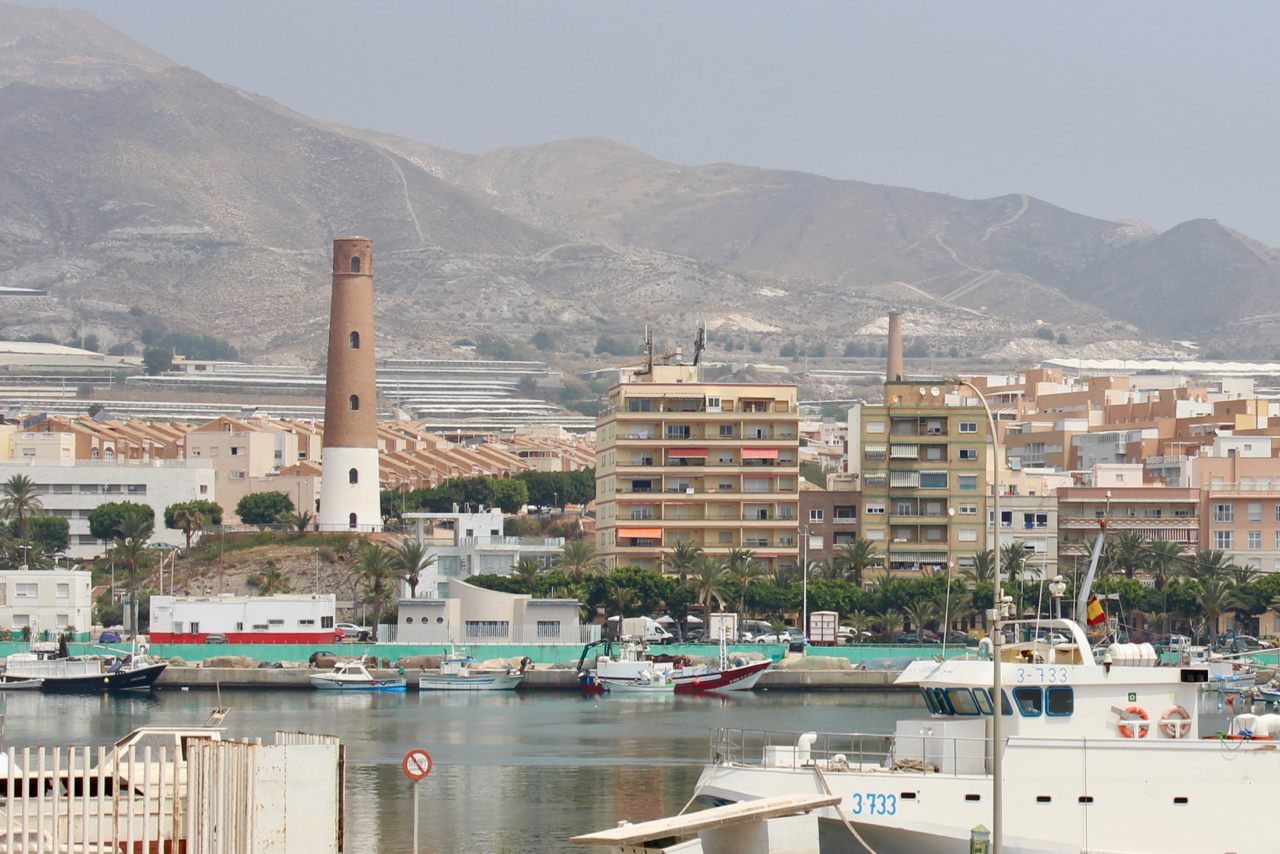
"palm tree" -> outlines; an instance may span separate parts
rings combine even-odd
[[[895,610],[889,610],[877,615],[875,620],[876,624],[887,637],[891,643],[893,633],[901,629],[903,622],[902,614]]]
[[[186,548],[190,551],[193,534],[198,530],[202,529],[206,523],[206,517],[200,510],[184,504],[174,511],[173,515],[175,527],[184,533],[186,541]]]
[[[690,570],[687,582],[692,588],[697,601],[702,605],[704,617],[711,613],[711,604],[713,600],[719,603],[722,609],[730,589],[725,568],[719,561],[703,553]]]
[[[1218,577],[1206,577],[1198,580],[1192,594],[1207,620],[1209,636],[1216,635],[1220,625],[1220,618],[1222,614],[1243,606],[1230,582]]]
[[[563,545],[561,554],[557,556],[553,562],[553,566],[562,570],[574,584],[581,584],[586,576],[596,573],[603,567],[602,562],[597,554],[595,545],[586,540],[570,540]]]
[[[738,614],[744,614],[745,594],[748,587],[753,581],[759,580],[765,576],[765,568],[759,561],[755,560],[754,553],[750,550],[733,548],[725,560],[724,565],[727,581],[737,589],[739,595]]]
[[[686,580],[689,571],[703,553],[703,549],[690,541],[680,540],[675,543],[670,553],[662,557],[662,565],[665,571],[678,575],[682,583]]]
[[[1242,586],[1251,583],[1260,574],[1261,570],[1257,567],[1246,565],[1239,565],[1232,563],[1227,568],[1227,575],[1235,586]]]
[[[296,529],[297,533],[301,534],[305,533],[310,526],[314,516],[311,512],[303,511],[301,512],[289,513],[285,515],[285,521]]]
[[[256,589],[258,596],[269,596],[279,593],[289,593],[291,589],[291,580],[277,568],[273,566],[267,569],[264,573],[251,576],[246,580],[246,585]]]
[[[1155,586],[1162,591],[1169,580],[1180,572],[1183,566],[1182,557],[1183,551],[1181,545],[1173,541],[1158,539],[1148,544],[1146,548],[1147,562],[1147,568],[1155,575]]]
[[[1231,563],[1231,559],[1225,551],[1218,549],[1203,549],[1190,556],[1184,556],[1183,560],[1187,567],[1186,571],[1188,576],[1200,580],[1221,578],[1225,576]]]
[[[932,599],[918,598],[903,607],[903,612],[913,625],[919,639],[923,642],[923,633],[928,623],[940,618],[940,614],[936,608],[936,604]]]
[[[1030,569],[1028,560],[1029,554],[1024,544],[1020,540],[1004,544],[1000,550],[1000,559],[1001,571],[1004,578],[1010,581],[1025,581]]]
[[[858,587],[862,587],[864,574],[877,560],[877,548],[874,542],[858,536],[852,543],[843,546],[836,558],[840,563],[846,580]]]
[[[994,551],[989,549],[984,551],[977,552],[974,556],[974,566],[961,569],[961,575],[975,584],[994,583],[996,572],[996,565]]]
[[[132,622],[131,631],[135,636],[138,631],[138,588],[154,558],[154,552],[147,547],[151,532],[150,520],[143,517],[128,517],[121,525],[120,535],[114,540],[111,554],[115,562],[124,566],[127,570],[126,585],[131,605]]]
[[[392,550],[382,544],[365,541],[355,551],[354,569],[358,577],[366,586],[373,605],[373,625],[378,627],[385,597],[390,591],[390,580],[395,577]]]
[[[842,568],[838,558],[830,558],[819,562],[812,562],[810,566],[810,577],[816,577],[831,580],[837,580],[842,578],[843,574]]]
[[[1143,568],[1147,563],[1146,543],[1141,533],[1134,531],[1121,531],[1107,543],[1107,564],[1108,574],[1114,576],[1121,573],[1127,578],[1133,578],[1138,570]]]
[[[543,572],[545,566],[541,560],[531,556],[526,556],[519,559],[512,569],[511,576],[523,584],[527,593],[533,594],[538,576]]]
[[[416,598],[416,588],[419,582],[421,571],[427,567],[435,564],[437,560],[436,556],[427,554],[427,548],[413,539],[407,539],[393,552],[392,559],[395,572],[410,586],[411,598]]]
[[[30,535],[30,517],[42,515],[43,509],[41,500],[36,493],[36,483],[24,475],[15,474],[6,481],[0,491],[3,497],[0,501],[0,512],[7,518],[15,519],[17,523],[17,536],[21,539],[28,539]]]
[[[855,642],[860,643],[864,641],[864,634],[869,628],[875,624],[875,617],[864,611],[858,610],[849,614],[846,618],[847,623],[853,631]]]
[[[635,616],[631,612],[635,610],[638,594],[634,588],[617,585],[611,585],[609,589],[609,597],[617,608],[620,617]]]

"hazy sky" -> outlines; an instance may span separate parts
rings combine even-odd
[[[729,161],[944,192],[975,199],[1022,191],[1074,211],[1111,219],[1140,218],[1163,230],[1188,218],[1211,217],[1273,245],[1280,245],[1280,173],[1273,161],[1280,129],[1280,4],[1272,2],[925,2],[511,2],[270,2],[242,0],[85,0],[73,4],[184,65],[316,116],[395,133],[467,152],[588,135],[608,136],[667,160],[688,164]]]

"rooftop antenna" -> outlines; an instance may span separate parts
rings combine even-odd
[[[698,321],[694,345],[693,364],[695,366],[699,365],[701,355],[706,350],[706,326],[705,321]]]
[[[653,332],[650,326],[646,323],[645,332],[645,339],[646,361],[644,375],[652,375],[654,367],[654,337]]]

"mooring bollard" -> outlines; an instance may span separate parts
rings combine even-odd
[[[990,848],[990,832],[984,825],[979,825],[971,829],[971,833],[970,846],[969,850],[970,854],[989,854]]]

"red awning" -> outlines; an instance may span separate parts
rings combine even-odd
[[[753,459],[763,460],[778,459],[779,453],[779,449],[743,449],[741,453],[744,460]]]
[[[617,534],[618,538],[631,538],[662,539],[662,528],[619,528]]]
[[[709,453],[708,449],[701,449],[693,448],[691,449],[672,449],[668,450],[667,454],[669,458],[706,458]]]

